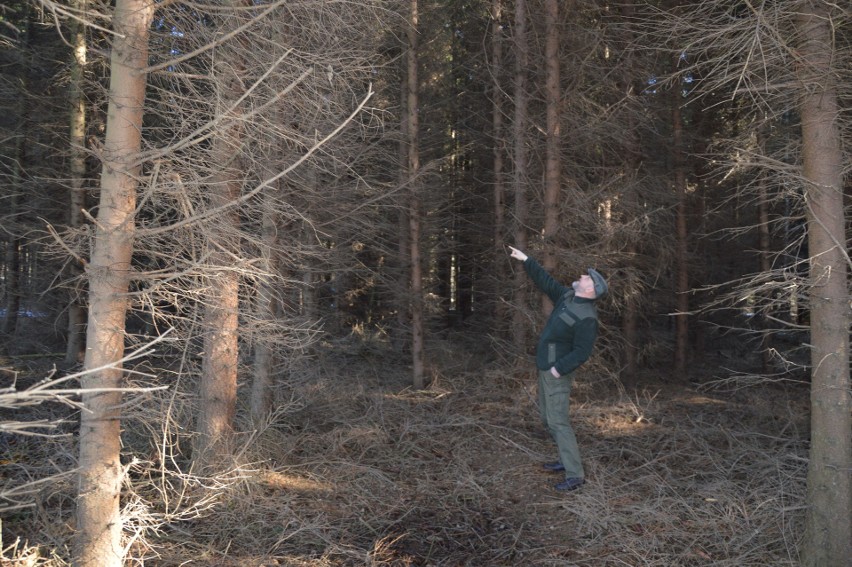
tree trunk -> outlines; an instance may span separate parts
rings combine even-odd
[[[677,381],[687,381],[688,347],[688,314],[689,310],[688,249],[687,194],[683,134],[681,85],[679,79],[672,85],[672,156],[676,205],[676,228],[675,233],[676,243],[675,260],[676,268],[674,292],[675,296],[675,344],[673,378]]]
[[[139,174],[138,155],[140,150],[146,78],[143,70],[148,64],[148,35],[155,5],[148,0],[117,0],[113,21],[114,34],[110,67],[110,91],[101,180],[100,199],[91,260],[87,268],[90,290],[86,353],[84,367],[89,372],[82,380],[82,387],[90,392],[83,395],[82,401],[85,408],[81,413],[77,514],[77,533],[74,562],[79,567],[121,567],[123,560],[119,499],[123,474],[120,459],[120,413],[121,393],[109,390],[121,386],[126,308],[135,228],[134,217]]]
[[[492,119],[493,161],[493,273],[494,287],[495,291],[492,295],[494,308],[493,312],[494,320],[493,328],[498,329],[497,336],[503,336],[507,311],[505,303],[499,300],[499,290],[505,283],[507,262],[505,236],[505,184],[504,175],[506,144],[504,129],[504,106],[503,87],[500,80],[503,74],[503,0],[492,0],[492,21],[491,52],[492,56],[491,75],[493,79],[492,94]]]
[[[237,395],[239,352],[239,297],[240,267],[234,263],[240,256],[241,239],[239,209],[235,206],[226,207],[238,200],[241,194],[244,175],[241,162],[243,139],[241,108],[234,106],[245,90],[244,77],[246,67],[241,50],[250,48],[242,40],[222,49],[215,70],[219,104],[216,114],[220,121],[219,131],[213,142],[212,155],[218,168],[209,187],[209,205],[213,210],[225,208],[207,228],[206,240],[209,251],[207,286],[208,292],[204,309],[204,352],[200,385],[200,404],[197,422],[197,437],[192,459],[199,469],[213,473],[222,468],[233,449],[233,437]],[[243,0],[233,0],[227,4],[235,11],[222,18],[222,31],[229,32],[241,23],[241,10],[247,3]]]
[[[272,408],[272,391],[274,371],[276,360],[274,343],[266,334],[266,327],[270,326],[270,332],[275,333],[271,328],[277,328],[280,311],[280,304],[272,281],[262,280],[257,285],[258,316],[260,328],[255,340],[255,355],[250,408],[251,418],[256,427],[264,423]],[[262,251],[263,271],[271,276],[278,273],[277,257],[278,237],[276,206],[269,189],[266,193],[267,204],[264,208],[262,222]]]
[[[69,121],[70,167],[70,203],[69,226],[73,231],[83,225],[82,211],[85,207],[85,192],[86,154],[85,150],[86,112],[83,84],[87,53],[85,25],[73,19],[71,23],[74,60],[71,64],[69,91],[70,112]],[[70,270],[74,287],[68,308],[68,336],[66,345],[65,364],[69,366],[80,362],[84,356],[85,309],[81,296],[83,292],[79,278],[83,268],[75,261],[71,261]],[[79,0],[77,4],[81,13],[85,12],[88,0]]]
[[[408,131],[408,175],[410,197],[409,208],[410,281],[412,343],[413,387],[419,389],[425,387],[424,350],[423,275],[420,249],[421,241],[422,206],[417,177],[420,167],[419,144],[419,115],[418,42],[418,0],[410,0],[410,20],[408,28],[407,71],[408,98],[407,103]]]
[[[542,266],[552,274],[556,266],[555,246],[560,224],[558,219],[560,200],[561,177],[560,158],[561,140],[560,121],[561,93],[559,49],[560,36],[559,31],[559,0],[544,0],[546,30],[545,35],[545,61],[546,75],[545,82],[546,104],[546,146],[544,188],[544,220],[543,235],[545,250]],[[545,294],[541,294],[543,314],[548,317],[554,305]]]
[[[528,206],[526,190],[528,173],[527,166],[528,157],[527,140],[528,109],[527,74],[529,63],[529,49],[527,35],[527,15],[526,0],[515,0],[514,28],[515,62],[513,94],[514,98],[513,139],[513,154],[514,164],[513,177],[515,225],[514,247],[526,251],[528,242],[526,223]],[[526,275],[523,269],[515,270],[514,290],[514,300],[516,307],[513,317],[512,328],[513,343],[519,351],[525,348],[527,326],[523,308],[526,303],[524,299],[526,294]]]
[[[852,555],[852,429],[849,362],[849,333],[850,323],[848,274],[843,194],[843,159],[838,122],[839,111],[832,64],[835,57],[833,17],[840,8],[830,8],[829,4],[816,0],[802,2],[796,22],[801,36],[799,70],[802,91],[800,104],[802,137],[802,155],[810,261],[811,361],[811,439],[808,478],[808,504],[802,558],[805,566],[846,565]]]
[[[204,351],[200,389],[200,404],[197,425],[198,436],[192,458],[201,470],[219,466],[232,448],[231,440],[236,409],[238,351],[239,273],[234,264],[235,251],[239,244],[239,218],[235,206],[217,216],[215,226],[208,227],[209,264],[208,289],[204,311]],[[214,155],[219,156],[217,164],[224,164],[210,187],[210,207],[214,209],[225,206],[239,198],[242,184],[240,172],[234,167],[239,141],[237,122],[230,122],[215,140]]]
[[[406,338],[409,328],[409,318],[410,314],[408,294],[409,290],[410,264],[410,230],[409,211],[404,205],[398,208],[397,220],[397,249],[398,263],[396,277],[396,320],[397,332],[393,333],[391,340],[396,351],[403,351],[408,345]],[[403,61],[401,72],[400,105],[401,110],[400,123],[400,138],[398,160],[398,180],[400,187],[408,187],[409,174],[408,169],[408,143],[409,139],[408,132],[409,123],[407,106],[408,102],[408,66],[407,59]]]
[[[626,146],[624,165],[626,181],[623,198],[623,206],[626,213],[626,219],[631,219],[641,211],[637,189],[641,150],[632,101],[635,96],[633,85],[636,75],[632,47],[635,35],[630,23],[634,21],[635,9],[633,2],[627,2],[621,6],[621,14],[627,22],[624,29],[624,43],[626,47],[623,58],[624,64],[620,87],[626,102],[627,109],[625,126]],[[623,295],[623,307],[622,330],[624,341],[622,365],[620,380],[627,389],[635,389],[638,367],[639,320],[639,292],[640,284],[638,275],[641,271],[637,264],[640,251],[637,237],[630,235],[625,251],[627,267],[622,288],[628,292]]]

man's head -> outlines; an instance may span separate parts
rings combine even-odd
[[[607,293],[608,289],[607,283],[601,274],[592,268],[589,268],[587,274],[583,274],[578,281],[573,282],[572,286],[577,297],[592,299],[598,299],[602,297]]]

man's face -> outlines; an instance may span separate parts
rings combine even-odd
[[[572,286],[576,294],[582,297],[594,298],[596,296],[594,288],[594,283],[591,277],[587,274],[582,274],[579,280],[573,282]]]

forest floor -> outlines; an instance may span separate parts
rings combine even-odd
[[[580,371],[572,396],[572,417],[586,465],[587,484],[578,491],[563,495],[552,488],[561,477],[541,470],[541,463],[555,458],[554,446],[542,429],[535,406],[535,380],[531,369],[498,370],[457,345],[428,353],[434,382],[423,392],[408,388],[408,369],[389,363],[381,351],[335,346],[335,356],[317,361],[313,377],[288,383],[287,399],[267,428],[242,440],[239,465],[225,478],[203,480],[166,471],[171,466],[139,452],[128,463],[132,488],[123,499],[130,565],[176,566],[323,567],[354,566],[780,566],[797,564],[797,546],[804,518],[808,409],[807,386],[766,385],[725,391],[695,384],[673,385],[644,375],[640,391],[628,394],[612,379]],[[73,525],[74,478],[66,472],[30,495],[36,505],[3,514],[0,565],[67,566]],[[73,436],[51,439],[3,437],[2,490],[52,471],[73,469]],[[162,426],[127,427],[126,452],[132,453],[134,431],[159,432]],[[703,378],[710,379],[717,370],[708,365]]]

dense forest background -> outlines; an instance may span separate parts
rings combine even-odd
[[[849,376],[850,103],[852,99],[852,15],[847,5],[820,0],[663,2],[571,0],[325,0],[250,2],[11,0],[0,6],[0,246],[2,386],[0,393],[0,562],[4,565],[802,565],[840,567],[852,556],[852,404]],[[507,244],[526,250],[562,281],[570,282],[592,265],[607,277],[611,292],[600,304],[601,332],[592,358],[577,374],[572,414],[590,475],[579,493],[559,496],[536,465],[552,452],[535,412],[532,350],[549,307],[508,254]]]

